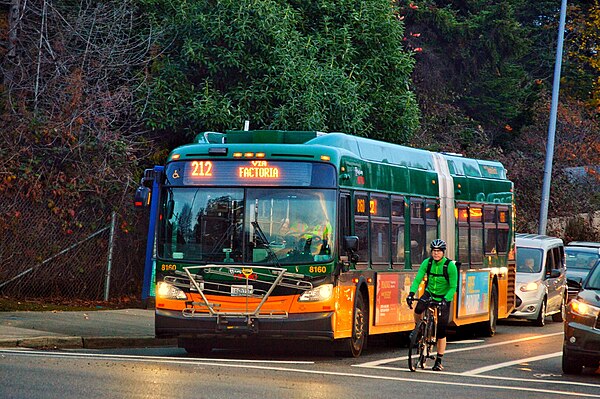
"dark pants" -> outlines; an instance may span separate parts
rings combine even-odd
[[[445,338],[447,334],[446,332],[447,326],[449,319],[449,311],[451,302],[447,302],[447,306],[442,307],[440,308],[441,312],[440,316],[438,317],[436,337],[439,339]],[[415,313],[420,315],[424,312],[431,297],[430,292],[426,292],[420,297],[418,302],[415,308]]]

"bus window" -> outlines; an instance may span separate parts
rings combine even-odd
[[[404,263],[404,254],[405,248],[404,241],[405,235],[404,231],[405,227],[404,212],[405,206],[403,197],[392,197],[392,205],[391,209],[392,213],[392,261],[395,267],[396,268],[400,269]]]
[[[384,264],[389,268],[390,260],[390,204],[389,197],[378,195],[370,195],[370,202],[371,236],[371,260],[373,264]]]
[[[484,208],[484,227],[485,249],[485,254],[497,254],[497,237],[496,214],[496,208],[493,204],[492,206],[486,205]]]
[[[497,215],[498,217],[497,247],[498,253],[505,253],[508,251],[509,231],[509,215],[508,208],[499,206]]]
[[[438,228],[437,211],[438,209],[436,201],[429,200],[425,202],[426,229],[426,244],[431,242],[437,238],[438,238]],[[425,248],[429,248],[426,245]]]
[[[359,258],[357,268],[362,268],[360,269],[368,268],[369,262],[369,242],[368,237],[369,217],[368,219],[369,205],[367,193],[355,193],[354,200],[354,233],[359,239],[359,248],[357,252]]]
[[[469,236],[468,213],[468,207],[465,205],[460,205],[457,209],[457,215],[458,243],[458,260],[465,266],[469,265]]]
[[[245,248],[247,248],[245,262],[260,263],[269,263],[273,261],[269,249],[275,254],[281,264],[320,262],[329,260],[331,253],[331,248],[335,248],[335,234],[336,220],[335,216],[336,198],[334,190],[294,189],[285,190],[266,188],[255,188],[246,190],[246,215]],[[263,237],[267,240],[265,244]]]
[[[473,206],[469,207],[469,217],[470,239],[471,267],[476,265],[481,266],[483,262],[484,247],[483,246],[483,233],[482,212],[482,208]]]
[[[208,189],[170,188],[165,193],[166,199],[165,204],[170,204],[164,212],[165,222],[159,230],[157,245],[159,257],[170,259],[201,260],[212,262],[222,262],[225,258],[224,249],[228,250],[229,260],[241,261],[242,254],[243,198],[243,189]]]
[[[339,205],[340,209],[339,215],[340,237],[343,238],[344,236],[351,235],[350,220],[350,193],[341,193]]]
[[[418,267],[423,261],[425,254],[426,235],[424,214],[423,209],[423,200],[416,198],[410,198],[410,218],[411,261],[412,265],[416,265]]]

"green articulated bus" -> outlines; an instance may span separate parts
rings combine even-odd
[[[152,207],[149,236],[155,268],[156,318],[156,337],[177,337],[180,346],[193,353],[206,352],[225,339],[313,339],[331,342],[335,351],[359,357],[370,335],[410,331],[414,325],[412,312],[404,302],[421,260],[428,256],[428,243],[438,237],[448,241],[447,257],[461,262],[457,294],[451,308],[451,326],[473,325],[480,334],[494,335],[498,318],[508,318],[515,305],[514,189],[501,163],[406,147],[341,133],[262,131],[205,132],[197,136],[195,142],[172,150],[165,166],[147,170],[135,198],[139,205]]]

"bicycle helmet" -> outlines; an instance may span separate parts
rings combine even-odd
[[[441,250],[445,252],[446,250],[446,243],[444,240],[440,239],[436,239],[432,241],[430,245],[430,249],[432,250],[436,249]]]

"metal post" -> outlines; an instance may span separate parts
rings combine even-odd
[[[551,109],[548,133],[548,139],[546,149],[546,154],[542,192],[540,215],[539,228],[538,233],[542,235],[546,234],[549,199],[555,136],[556,129],[557,109],[559,94],[560,78],[561,72],[563,47],[563,43],[565,24],[567,0],[562,0],[561,4],[557,46],[554,74]]]
[[[114,237],[116,221],[116,212],[113,210],[111,218],[111,227],[110,229],[108,254],[107,267],[105,278],[104,301],[108,301],[109,296],[110,280],[112,264],[112,260],[114,243]]]
[[[150,295],[150,287],[152,283],[153,260],[156,225],[156,221],[158,216],[159,196],[159,192],[160,188],[159,185],[160,178],[159,178],[164,170],[164,166],[154,166],[154,172],[155,176],[151,193],[150,215],[149,222],[147,242],[143,284],[142,289],[142,301],[146,303]]]

